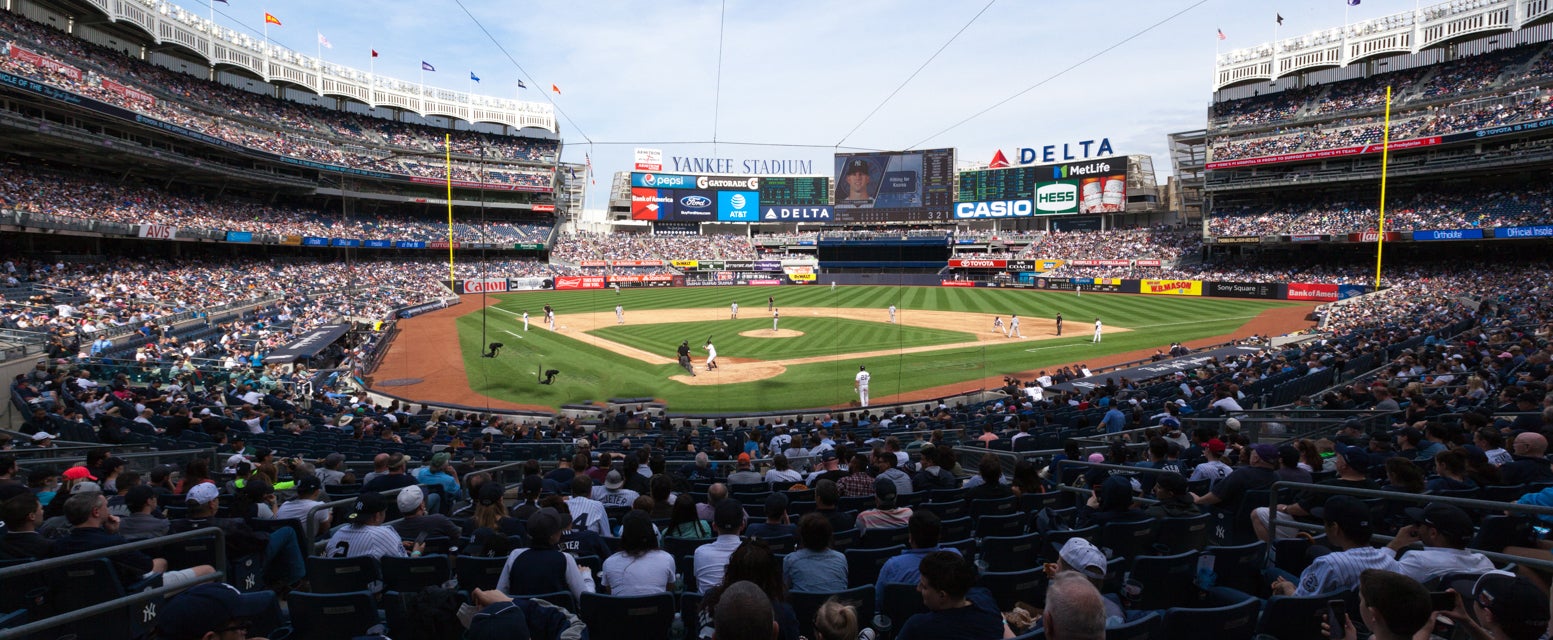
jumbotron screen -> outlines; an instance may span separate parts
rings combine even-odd
[[[830,222],[831,210],[827,202],[830,188],[829,178],[813,176],[761,176],[693,175],[665,173],[635,172],[632,176],[632,216],[633,220],[680,222],[726,222],[795,221]]]
[[[1049,165],[1031,165],[961,172],[955,219],[1019,217],[1050,215],[1116,213],[1125,211],[1128,158],[1124,156]]]
[[[915,151],[847,154],[836,154],[835,159],[836,175],[834,223],[845,224],[908,221],[941,221],[950,219],[954,205],[954,148]]]

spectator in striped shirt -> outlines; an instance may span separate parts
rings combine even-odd
[[[1369,507],[1364,502],[1349,496],[1332,496],[1321,508],[1312,510],[1312,514],[1324,520],[1328,543],[1337,550],[1317,558],[1303,571],[1296,584],[1280,574],[1271,585],[1271,595],[1309,596],[1354,589],[1358,586],[1360,574],[1369,568],[1402,573],[1402,569],[1390,549],[1372,547],[1369,543],[1373,532]],[[1283,574],[1274,568],[1275,573]]]
[[[356,557],[360,556],[389,557],[403,557],[407,555],[399,535],[390,527],[384,525],[388,503],[387,498],[376,492],[364,492],[358,498],[348,519],[348,524],[340,529],[330,538],[324,553],[324,557]],[[411,555],[418,556],[423,552],[424,543],[416,545]]]

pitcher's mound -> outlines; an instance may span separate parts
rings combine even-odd
[[[802,336],[804,332],[795,330],[785,329],[779,329],[776,331],[761,329],[741,332],[739,336],[754,338],[790,338]]]

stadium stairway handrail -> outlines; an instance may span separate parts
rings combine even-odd
[[[84,457],[90,450],[107,448],[113,450],[115,454],[137,452],[147,446],[143,444],[133,443],[134,444],[116,445],[89,444],[62,446],[55,446],[46,448],[32,447],[13,449],[5,451],[6,455],[16,458],[17,462],[24,465],[30,462],[40,462],[46,460],[56,460],[62,458],[73,458]],[[18,432],[7,430],[0,430],[15,437],[22,434]]]
[[[1276,481],[1269,489],[1269,512],[1276,512],[1280,494],[1285,490],[1348,496],[1360,498],[1376,498],[1417,503],[1424,505],[1439,503],[1453,505],[1466,510],[1497,512],[1515,512],[1540,516],[1553,514],[1553,507],[1447,496],[1424,493],[1409,493],[1287,481]],[[1544,571],[1553,571],[1553,561],[1468,548],[1493,560],[1538,568]],[[1324,529],[1322,525],[1280,519],[1276,522],[1278,527],[1290,526],[1304,530],[1319,531]],[[1371,539],[1389,543],[1395,537],[1377,533]]]
[[[209,527],[63,556],[0,568],[0,583],[14,589],[19,576],[68,567],[85,561],[109,557],[123,552],[159,547],[172,543],[206,537],[214,537],[213,553],[215,554],[214,573],[193,578],[193,582],[180,585],[157,587],[121,598],[74,610],[12,628],[0,629],[0,640],[28,638],[39,632],[116,610],[149,602],[186,590],[195,584],[225,580],[227,563],[224,531],[217,527]]]

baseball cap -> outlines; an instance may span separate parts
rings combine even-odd
[[[430,464],[431,468],[440,468],[445,466],[450,459],[450,455],[445,452],[440,452],[435,454],[431,457]]]
[[[91,474],[90,470],[83,466],[77,466],[66,469],[62,474],[66,479],[73,480],[79,480],[83,479],[98,480],[97,477]]]
[[[1231,431],[1239,431],[1241,427],[1241,422],[1237,419],[1232,417],[1227,419],[1226,419],[1224,424],[1227,429]]]
[[[1271,463],[1276,463],[1279,458],[1278,448],[1271,444],[1255,444],[1251,448],[1264,462]]]
[[[1088,462],[1095,463],[1101,463],[1105,462],[1104,454],[1098,453],[1092,453],[1086,458]]]
[[[97,482],[91,481],[83,481],[72,488],[72,495],[76,494],[95,493],[104,493],[101,487]]]
[[[401,490],[396,497],[397,505],[401,513],[409,513],[419,508],[425,502],[425,495],[423,490],[417,485],[410,485]]]
[[[1224,442],[1216,438],[1214,438],[1207,441],[1203,447],[1216,453],[1222,453],[1226,450],[1226,446]]]
[[[1370,519],[1371,515],[1369,507],[1363,502],[1353,497],[1340,495],[1330,497],[1322,507],[1316,507],[1311,510],[1311,515],[1322,520],[1327,523],[1336,524],[1346,533],[1350,535],[1359,535],[1368,534],[1371,529]]]
[[[0,503],[4,502],[20,495],[31,493],[31,489],[25,485],[20,483],[8,483],[6,484],[0,484]]]
[[[1082,538],[1075,537],[1067,540],[1059,552],[1059,556],[1066,565],[1092,579],[1104,579],[1106,574],[1107,562],[1103,553],[1089,541]]]
[[[324,459],[324,465],[327,467],[332,467],[344,461],[345,457],[343,454],[337,452],[328,454]]]
[[[1440,503],[1432,503],[1422,508],[1405,508],[1406,515],[1416,523],[1425,524],[1436,529],[1458,541],[1465,541],[1471,538],[1475,531],[1471,518],[1465,511],[1453,505]]]
[[[40,431],[35,433],[31,436],[32,440],[36,442],[48,439],[54,439],[58,437],[56,435],[47,433],[43,431]]]
[[[1497,570],[1482,574],[1471,587],[1470,591],[1473,602],[1479,607],[1489,610],[1506,634],[1514,640],[1531,640],[1539,637],[1545,632],[1549,618],[1548,598],[1529,580],[1501,570]],[[1458,588],[1458,593],[1468,593]]]
[[[233,454],[226,460],[226,468],[234,469],[241,463],[247,462],[247,458],[241,454]]]
[[[607,475],[603,486],[608,490],[618,490],[623,487],[624,482],[622,474],[617,470],[611,470]],[[745,459],[740,461],[747,461],[747,456],[740,456]]]
[[[860,159],[854,159],[848,163],[844,175],[860,172],[869,173],[871,169],[871,165],[866,160]]]
[[[541,540],[547,542],[553,536],[564,529],[564,522],[558,511],[551,507],[546,507],[536,511],[530,515],[526,523],[526,531],[531,539]]]
[[[730,498],[718,502],[714,509],[714,524],[721,530],[734,530],[741,526],[745,519],[745,512],[740,503]]]
[[[218,498],[220,493],[218,488],[213,483],[202,483],[196,485],[188,490],[185,498],[187,502],[194,502],[202,505]]]
[[[751,456],[747,453],[740,453],[737,458],[737,462],[740,464],[749,464],[751,461]]]
[[[894,508],[898,492],[898,488],[894,482],[887,478],[877,478],[874,483],[875,494],[881,507]]]
[[[360,494],[353,507],[352,511],[347,518],[351,522],[361,522],[370,518],[373,514],[385,512],[388,506],[387,498],[377,492],[365,492]]]
[[[266,592],[244,594],[231,585],[216,582],[197,585],[185,591],[166,602],[156,622],[157,636],[171,640],[197,640],[209,632],[220,630],[233,620],[258,617],[266,611],[274,601],[274,593]]]
[[[1340,446],[1335,448],[1335,452],[1342,457],[1348,466],[1358,471],[1366,471],[1371,462],[1370,457],[1364,449],[1354,446]]]
[[[521,490],[523,494],[528,495],[540,493],[543,489],[543,479],[537,475],[531,475],[524,478],[521,485]]]
[[[504,494],[504,487],[498,482],[486,482],[480,486],[476,499],[477,503],[484,506],[500,505]],[[537,480],[538,476],[531,476],[529,477]],[[529,484],[525,478],[525,487]]]
[[[1189,483],[1185,477],[1178,473],[1161,473],[1156,475],[1155,486],[1169,491],[1178,495],[1185,494],[1188,490]]]
[[[321,489],[322,485],[322,480],[315,475],[306,475],[297,481],[297,489],[298,493],[309,493]]]

